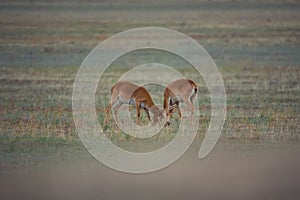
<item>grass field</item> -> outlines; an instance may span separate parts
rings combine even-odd
[[[46,179],[45,187],[50,186],[53,192],[59,191],[58,196],[52,196],[42,188],[36,197],[78,197],[80,188],[92,197],[117,198],[125,197],[133,199],[148,198],[192,197],[196,195],[219,198],[246,199],[291,197],[297,199],[299,193],[299,175],[300,113],[300,4],[295,1],[269,1],[263,2],[225,1],[169,1],[151,3],[144,1],[119,1],[113,3],[108,1],[77,1],[72,3],[68,1],[1,1],[0,7],[0,176],[1,194],[4,198],[12,197],[9,188],[14,184],[26,198],[34,194],[33,188]],[[201,127],[191,148],[183,158],[169,168],[153,174],[132,177],[112,171],[95,161],[85,149],[76,133],[72,115],[72,94],[75,77],[82,61],[98,43],[119,32],[133,27],[156,26],[174,29],[188,35],[199,42],[208,52],[216,63],[224,81],[227,99],[227,117],[221,137],[216,148],[207,160],[195,161],[198,149],[205,135],[210,119],[210,98],[206,87],[201,78],[195,75],[193,69],[181,66],[177,69],[187,77],[194,79],[199,84],[201,92],[198,97]],[[173,138],[172,129],[146,140],[132,138],[119,131],[111,120],[105,133],[113,142],[126,149],[152,150],[162,146]],[[130,68],[119,62],[105,73],[105,81],[99,83],[96,99],[98,103],[97,112],[101,124],[103,119],[102,110],[110,100],[102,97],[109,95],[111,84]],[[67,192],[55,186],[60,176],[67,172],[65,181],[60,183],[61,188],[75,181],[81,181],[91,188],[82,188],[79,183],[73,185],[77,192]],[[27,173],[37,176],[31,187],[22,190]],[[173,194],[168,185],[181,192],[179,196]],[[125,65],[132,65],[136,64],[134,59],[128,58]],[[174,131],[179,120],[175,118],[172,122]],[[22,174],[9,181],[8,177],[18,173]],[[162,190],[156,186],[162,176]],[[232,185],[226,185],[226,180],[233,178]],[[97,183],[101,189],[102,196],[97,194]],[[49,180],[47,173],[55,174],[53,179]],[[181,179],[183,183],[175,183],[175,179]],[[201,181],[202,177],[207,180],[208,185]],[[212,188],[220,190],[216,194]],[[103,177],[107,182],[100,181]],[[217,174],[212,172],[219,169]],[[185,177],[180,173],[187,173]],[[197,186],[201,188],[198,193]]]

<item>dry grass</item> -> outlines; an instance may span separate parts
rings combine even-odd
[[[139,5],[135,1],[127,4],[123,2],[82,4],[79,2],[72,4],[68,2],[40,3],[17,2],[1,2],[0,39],[0,137],[52,137],[78,140],[72,116],[72,107],[71,102],[73,82],[80,63],[92,48],[105,38],[130,28],[148,26],[160,26],[177,30],[189,35],[198,41],[207,49],[218,65],[225,83],[228,104],[226,121],[220,142],[225,143],[299,143],[299,96],[300,92],[299,77],[299,38],[300,16],[298,10],[299,4],[295,2],[250,2],[242,3],[233,1],[211,2],[202,1],[198,2],[190,1],[186,4],[175,1],[168,1],[161,4],[150,4],[143,1]],[[210,119],[210,99],[205,83],[189,68],[185,68],[179,63],[170,62],[170,66],[177,65],[178,70],[187,77],[196,81],[200,86],[199,104],[201,129],[197,137],[201,141],[205,135]],[[124,68],[113,67],[105,73],[105,83],[99,83],[97,94],[97,106],[99,122],[103,123],[103,115],[100,111],[108,104],[110,87],[128,68],[141,63],[129,58]],[[113,141],[121,143],[128,142],[137,143],[136,140],[119,131],[112,121],[106,128],[106,133]],[[148,139],[163,144],[173,137],[170,133],[177,128],[178,122],[174,119],[174,130],[165,130],[158,136]],[[157,97],[156,102],[163,101]]]
[[[227,96],[227,116],[223,134],[224,142],[231,138],[255,139],[265,142],[279,142],[290,143],[299,142],[299,97],[300,85],[297,79],[300,75],[299,67],[252,67],[250,66],[246,68],[232,67],[222,67],[221,71],[225,84]],[[22,72],[22,68],[1,68],[1,74],[5,74],[5,78],[1,78],[1,103],[0,107],[1,115],[1,134],[16,135],[46,136],[71,137],[76,136],[72,115],[71,100],[73,79],[75,73],[75,69],[70,67],[62,72],[58,72],[57,69],[49,68],[44,72],[37,73],[32,67],[25,73]],[[202,128],[199,134],[204,136],[209,122],[210,114],[210,100],[208,92],[203,82],[199,78],[200,93],[198,97],[200,112],[200,121]],[[112,73],[108,72],[105,77],[112,80],[105,85],[103,83],[97,93],[98,103],[97,107],[100,124],[104,118],[102,111],[109,101],[110,88],[116,78],[118,73],[122,74],[125,69]],[[127,141],[133,139],[120,132],[111,119],[109,126],[106,127],[109,137],[119,140],[123,140]],[[187,76],[193,72],[186,69],[181,69],[181,72]],[[165,137],[164,132],[154,138],[158,140]],[[162,101],[161,99],[155,99],[156,103]],[[175,131],[177,126],[174,120]],[[135,117],[134,110],[131,115]],[[161,92],[161,89],[155,92]]]

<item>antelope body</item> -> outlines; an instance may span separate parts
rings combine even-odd
[[[164,92],[164,101],[163,106],[164,104],[164,110],[166,113],[166,124],[164,125],[170,125],[170,120],[169,122],[176,105],[180,119],[181,117],[181,111],[179,107],[179,103],[181,102],[185,102],[188,108],[191,112],[191,117],[195,116],[194,115],[194,108],[193,101],[195,98],[197,94],[198,88],[197,90],[197,86],[192,80],[186,79],[180,79],[173,82],[167,86]]]
[[[155,123],[160,119],[163,117],[162,111],[155,105],[148,91],[143,87],[138,86],[132,83],[125,81],[120,81],[115,84],[111,89],[111,102],[108,106],[105,111],[106,115],[106,118],[105,123],[107,123],[108,118],[108,114],[112,108],[117,121],[117,113],[121,106],[124,104],[132,105],[136,107],[137,115],[137,123],[139,126],[140,122],[140,109],[143,109],[146,113],[149,120],[150,122],[151,120],[149,111],[153,113],[154,115],[153,119],[154,118],[153,122]]]

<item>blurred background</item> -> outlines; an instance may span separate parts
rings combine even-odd
[[[84,199],[202,199],[299,199],[300,195],[300,144],[300,13],[300,2],[290,0],[245,1],[233,0],[167,0],[163,1],[131,0],[61,0],[1,0],[0,6],[0,199]],[[151,26],[169,28],[186,34],[200,43],[207,51],[216,63],[223,78],[227,96],[227,117],[220,140],[210,155],[201,161],[197,156],[209,122],[210,100],[208,94],[199,95],[200,120],[201,128],[192,146],[177,162],[166,168],[149,174],[135,175],[118,172],[106,167],[92,157],[86,150],[77,135],[72,116],[72,90],[76,73],[85,57],[97,44],[115,34],[133,28]],[[111,139],[125,148],[137,143],[144,150],[145,144],[119,132],[111,125],[106,133]],[[126,71],[127,67],[120,69],[116,65],[106,72],[106,78],[111,81],[104,88],[98,87],[108,94],[108,89],[118,76]],[[151,145],[164,143],[167,135],[151,138]],[[181,67],[180,71],[188,76],[194,71]],[[100,105],[98,113],[101,122],[102,118],[101,109],[106,105]],[[128,57],[126,63],[135,63],[135,59]],[[204,84],[199,86],[206,91]]]

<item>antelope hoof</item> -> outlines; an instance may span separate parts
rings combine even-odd
[[[170,126],[170,122],[168,121],[167,121],[164,126]]]

